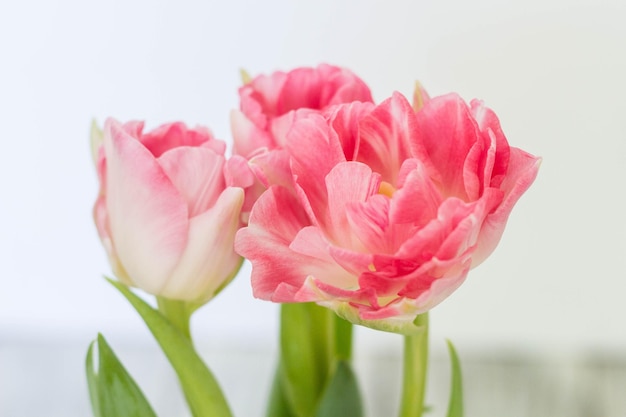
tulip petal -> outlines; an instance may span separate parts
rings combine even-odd
[[[188,224],[187,205],[150,152],[117,121],[110,119],[105,123],[105,133],[104,144],[107,156],[106,179],[106,193],[110,232],[120,261],[126,271],[136,285],[151,293],[157,293],[166,281],[170,273],[178,262],[187,242]]]
[[[465,188],[465,172],[466,160],[472,148],[481,137],[476,124],[465,102],[457,94],[449,94],[444,96],[434,98],[427,102],[421,111],[417,113],[417,125],[420,133],[419,141],[425,149],[432,164],[436,171],[430,175],[439,182],[443,193],[447,196],[454,196],[469,201]],[[473,158],[478,158],[481,153],[476,153]]]
[[[233,153],[242,156],[246,158],[250,158],[254,152],[260,148],[264,148],[271,149],[275,147],[275,142],[268,133],[256,125],[241,112],[237,110],[232,110],[230,116],[230,125],[233,138]]]
[[[328,126],[323,116],[318,114],[304,113],[304,117],[297,117],[287,137],[287,150],[291,157],[291,168],[294,175],[302,192],[302,197],[307,200],[306,205],[310,206],[311,213],[316,220],[327,226],[327,217],[325,210],[327,202],[327,191],[325,185],[325,177],[337,163],[344,162],[345,157],[337,136]]]
[[[383,180],[393,185],[397,184],[398,174],[402,162],[411,156],[411,143],[415,142],[417,122],[415,114],[409,102],[400,93],[394,93],[392,97],[388,99],[375,108],[368,116],[363,118],[360,124],[360,138],[358,160],[367,164],[373,171],[381,174]]]
[[[508,170],[511,149],[503,132],[499,121],[495,113],[490,109],[484,106],[482,102],[474,99],[471,103],[471,110],[481,132],[489,137],[487,143],[491,143],[490,152],[495,152],[491,160],[485,164],[484,171],[484,188],[490,187],[499,188]]]
[[[188,129],[184,123],[180,122],[173,123],[162,125],[153,130],[142,135],[141,140],[142,144],[157,158],[167,151],[171,149],[188,146],[193,147],[198,147],[209,142],[217,153],[223,153],[225,149],[225,143],[221,141],[214,141],[210,132],[206,127],[197,127],[194,129]]]
[[[225,157],[209,149],[200,147],[178,147],[167,151],[158,158],[158,162],[174,186],[186,201],[188,206],[188,216],[192,218],[201,214],[214,205],[225,186],[225,181],[223,175],[223,169],[225,162]]]
[[[316,261],[311,257],[296,253],[289,248],[290,243],[294,240],[300,229],[310,225],[310,221],[294,195],[282,187],[273,186],[262,195],[254,206],[251,213],[248,227],[242,228],[237,234],[235,242],[235,249],[238,253],[251,261],[253,266],[251,278],[254,297],[281,302],[289,300],[274,294],[281,282],[290,287],[297,289],[301,287],[306,277],[306,265]]]
[[[340,104],[329,108],[325,111],[330,125],[337,135],[340,141],[346,160],[351,161],[356,160],[358,154],[360,129],[359,125],[361,120],[364,116],[372,111],[375,106],[372,102],[353,102],[345,104]]]
[[[401,174],[401,185],[392,196],[390,208],[390,222],[395,224],[399,223],[406,224],[412,224],[417,227],[421,227],[437,216],[438,209],[443,199],[439,191],[428,175],[425,167],[414,159],[408,159],[403,163],[401,172],[408,167],[406,175]]]
[[[485,258],[491,254],[499,242],[507,222],[509,216],[514,206],[524,192],[528,189],[535,179],[542,160],[519,149],[511,147],[509,166],[509,171],[506,176],[500,187],[504,192],[503,200],[493,213],[489,214],[483,222],[472,267],[479,265]]]
[[[335,244],[346,247],[352,247],[353,243],[351,229],[347,214],[348,208],[352,205],[364,202],[371,196],[377,193],[380,186],[380,175],[373,173],[367,165],[357,162],[341,162],[334,167],[325,178],[328,197],[327,210],[330,217],[325,233],[333,239]]]
[[[240,224],[239,215],[244,199],[243,189],[236,187],[228,187],[221,193],[213,206],[208,210],[190,220],[189,225],[189,237],[186,248],[179,262],[160,292],[163,297],[193,301],[201,300],[205,301],[213,297],[218,290],[230,280],[238,270],[237,266],[243,260],[233,250],[235,236]]]

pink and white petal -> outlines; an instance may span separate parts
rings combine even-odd
[[[268,132],[257,126],[240,111],[236,110],[232,110],[230,116],[230,122],[231,132],[233,136],[233,154],[242,156],[249,159],[258,149],[262,148],[271,149],[275,147],[275,143]]]
[[[511,148],[509,171],[501,185],[501,189],[504,193],[503,199],[499,206],[490,214],[486,217],[481,229],[477,244],[477,248],[474,256],[472,268],[478,265],[490,255],[497,245],[501,237],[512,209],[523,193],[528,189],[535,179],[542,159],[536,157],[516,148]]]
[[[209,141],[213,140],[211,132],[206,127],[199,127],[195,130],[189,129],[183,122],[174,122],[176,123],[165,124],[158,127],[153,130],[142,135],[140,139],[143,145],[152,153],[155,158],[159,157],[168,150],[185,146],[197,147]]]
[[[401,187],[396,190],[391,199],[390,206],[390,222],[394,224],[412,224],[417,227],[422,227],[437,216],[437,211],[443,200],[440,192],[429,176],[424,165],[412,162],[416,159],[409,159],[403,164],[402,168],[408,167],[412,165],[416,167],[403,175]]]
[[[360,121],[360,139],[357,160],[363,162],[371,167],[373,171],[381,174],[383,180],[395,186],[398,181],[398,176],[402,162],[411,156],[411,143],[416,142],[417,122],[415,114],[409,102],[400,94],[396,92],[393,96],[379,105],[367,116]]]
[[[343,103],[348,103],[357,101],[364,102],[373,102],[371,91],[364,81],[349,70],[345,68],[333,67],[326,64],[321,64],[317,69],[322,73],[322,77],[327,80],[325,84],[328,87],[323,90],[321,100],[324,106],[333,105]]]
[[[260,75],[256,77],[248,84],[240,88],[240,106],[242,111],[258,126],[263,129],[267,129],[267,118],[275,117],[283,113],[278,110],[278,102],[282,93],[288,75],[280,70],[269,75]]]
[[[278,236],[258,227],[249,226],[240,230],[237,234],[235,247],[238,252],[252,262],[251,280],[254,297],[277,302],[294,302],[303,300],[296,300],[295,295],[303,285],[307,277],[313,273],[318,274],[325,274],[328,263],[315,258],[297,253],[290,249],[286,241]]]
[[[189,225],[189,237],[186,248],[173,272],[159,293],[163,296],[173,299],[204,302],[213,297],[216,293],[220,289],[235,276],[242,261],[241,257],[234,252],[234,243],[235,235],[240,225],[240,212],[244,199],[244,193],[242,189],[237,187],[228,187],[221,194],[213,207],[190,220]]]
[[[490,187],[499,188],[508,170],[511,149],[507,140],[503,132],[497,115],[490,109],[484,106],[482,102],[478,100],[473,100],[470,104],[472,113],[482,134],[488,136],[487,144],[495,141],[491,148],[495,147],[495,154],[492,162],[485,165],[484,172],[485,188]]]
[[[388,235],[390,226],[389,217],[389,198],[380,194],[373,195],[365,201],[346,205],[345,209],[345,215],[347,219],[350,231],[358,240],[351,239],[349,248],[355,251],[367,253],[389,253],[393,252],[393,242]]]
[[[455,198],[448,198],[442,202],[436,217],[419,230],[412,236],[405,241],[395,255],[398,259],[408,259],[420,264],[428,261],[437,254],[442,257],[449,258],[455,256],[455,251],[448,248],[442,252],[441,247],[462,220],[472,215],[474,212],[475,203],[466,203],[459,199]]]
[[[291,170],[309,205],[316,218],[323,223],[326,221],[327,192],[325,182],[326,175],[339,163],[346,161],[339,141],[335,133],[331,131],[324,117],[320,114],[304,113],[304,117],[297,117],[287,136],[287,150],[291,157]]]
[[[465,189],[464,170],[467,156],[471,149],[479,139],[482,140],[476,124],[466,103],[456,93],[430,99],[417,115],[417,122],[419,133],[419,142],[428,155],[429,162],[436,171],[429,175],[439,182],[443,193],[447,196],[454,196],[464,200],[468,199]]]
[[[502,191],[491,188],[486,190],[482,197],[476,202],[467,204],[464,208],[448,214],[449,224],[451,228],[436,253],[435,256],[443,260],[452,259],[469,250],[474,251],[480,234],[483,223],[488,214],[494,210],[501,202],[503,195]],[[470,212],[465,211],[469,208]]]
[[[158,162],[174,186],[187,203],[189,217],[192,218],[201,214],[213,206],[226,186],[223,174],[225,159],[223,155],[217,154],[208,148],[196,147],[179,147],[167,151],[158,158]]]
[[[283,148],[287,145],[287,136],[297,116],[299,118],[305,117],[306,114],[315,112],[313,110],[302,108],[296,113],[295,111],[291,111],[271,119],[269,123],[269,131],[275,143],[274,147]]]
[[[281,115],[293,110],[302,108],[311,109],[321,109],[324,104],[321,101],[321,92],[324,85],[319,73],[314,68],[303,67],[292,70],[288,73],[282,89],[276,104],[277,115]]]
[[[94,220],[99,236],[107,254],[114,275],[122,282],[131,286],[132,281],[121,264],[110,236],[108,214],[106,206],[106,200],[102,194],[97,199],[93,210]]]
[[[262,152],[250,159],[250,166],[254,174],[265,187],[269,187],[273,185],[277,185],[282,186],[290,190],[294,190],[294,181],[291,169],[289,155],[285,149],[275,149],[274,150]]]
[[[362,102],[357,101],[344,104],[340,104],[327,108],[324,112],[329,121],[330,125],[337,135],[344,153],[346,160],[353,161],[357,158],[359,146],[359,125],[361,120],[375,108],[374,104],[370,102]]]
[[[299,231],[293,242],[288,247],[296,253],[308,256],[317,260],[317,267],[308,271],[310,275],[315,277],[326,284],[341,288],[349,288],[354,287],[357,283],[356,276],[342,267],[330,254],[331,246],[322,232],[319,228],[312,226],[308,226]]]
[[[281,238],[287,245],[293,240],[299,231],[303,228],[311,225],[308,217],[299,203],[298,199],[288,189],[278,186],[271,186],[259,199],[253,208],[250,219],[250,224],[255,227],[264,229],[274,235]]]
[[[373,262],[373,255],[370,253],[357,251],[330,245],[329,253],[333,260],[345,270],[356,277],[358,277],[363,271],[367,271]]]
[[[328,196],[327,213],[329,221],[324,231],[326,235],[331,238],[335,245],[350,248],[356,243],[352,232],[352,228],[347,214],[350,206],[367,201],[369,197],[376,194],[380,186],[380,176],[372,171],[368,166],[359,162],[341,162],[334,167],[325,178],[325,182]],[[389,221],[384,218],[384,222]],[[368,242],[364,242],[367,247]]]
[[[107,160],[106,179],[106,201],[111,238],[115,243],[120,262],[136,286],[155,294],[162,288],[167,278],[178,262],[185,248],[188,236],[188,218],[187,205],[153,156],[136,138],[131,136],[118,121],[110,119],[105,123],[104,136],[104,143]]]

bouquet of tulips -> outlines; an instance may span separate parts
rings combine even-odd
[[[399,417],[422,417],[428,356],[428,312],[460,286],[471,269],[481,263],[496,247],[514,205],[535,179],[541,159],[509,145],[495,113],[477,99],[467,104],[456,93],[431,98],[418,83],[410,100],[398,93],[376,104],[367,85],[349,70],[325,64],[252,78],[244,73],[239,109],[231,112],[232,156],[225,156],[226,145],[204,127],[191,128],[177,121],[144,133],[143,122],[106,120],[103,127],[92,126],[92,154],[101,186],[94,208],[94,221],[116,277],[110,281],[140,314],[174,368],[193,417],[230,417],[232,413],[218,382],[195,349],[189,324],[192,313],[215,297],[237,274],[244,258],[252,263],[251,283],[253,296],[281,304],[279,358],[268,400],[266,417],[359,417],[365,415],[352,365],[352,328],[354,324],[401,335],[404,339],[402,392],[399,396]],[[95,417],[156,416],[155,412],[100,334],[87,353],[87,379]],[[452,379],[447,417],[463,416],[460,365],[451,343]],[[155,307],[129,289],[135,287],[156,297]]]

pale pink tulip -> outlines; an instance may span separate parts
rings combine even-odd
[[[482,261],[497,245],[513,205],[534,180],[539,166],[539,159],[521,150],[509,146],[495,114],[476,100],[469,105],[453,94],[430,99],[422,88],[415,100],[416,111],[406,99],[398,93],[378,106],[358,102],[330,107],[324,114],[305,112],[296,114],[286,141],[295,192],[280,184],[271,186],[258,200],[252,211],[248,226],[237,233],[236,250],[252,262],[252,284],[255,297],[279,302],[316,302],[332,309],[350,321],[379,329],[407,333],[415,330],[412,323],[416,316],[429,310],[451,294],[464,280],[469,269]]]
[[[143,133],[143,122],[121,123],[113,119],[107,119],[102,134],[102,142],[96,153],[100,192],[94,208],[94,216],[98,231],[116,276],[123,282],[142,289],[152,294],[172,299],[200,302],[208,300],[235,276],[242,258],[233,251],[234,234],[241,227],[240,212],[244,197],[242,188],[228,186],[225,177],[225,143],[215,139],[206,128],[189,129],[182,123],[167,124],[147,133]]]

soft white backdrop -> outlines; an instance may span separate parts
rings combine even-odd
[[[59,1],[1,2],[0,8],[0,347],[47,343],[83,349],[99,330],[114,344],[151,343],[149,333],[121,296],[100,278],[110,272],[91,220],[91,206],[98,189],[87,142],[91,119],[101,122],[110,114],[122,120],[144,119],[150,127],[171,120],[208,125],[219,138],[229,141],[228,114],[237,104],[240,67],[253,74],[327,62],[349,67],[369,84],[379,102],[396,90],[409,94],[418,78],[433,96],[456,90],[466,99],[481,98],[499,114],[510,143],[545,158],[538,177],[514,211],[499,248],[485,263],[472,272],[462,288],[432,312],[433,344],[441,350],[443,337],[451,337],[462,351],[482,348],[576,354],[589,351],[626,349],[626,301],[626,220],[626,77],[626,6],[621,0],[431,1],[176,1]],[[193,330],[200,344],[272,350],[276,339],[276,306],[252,299],[245,267],[234,283],[194,318]],[[361,329],[356,333],[357,352],[398,351],[398,338]],[[82,358],[75,358],[66,372],[81,372]]]

